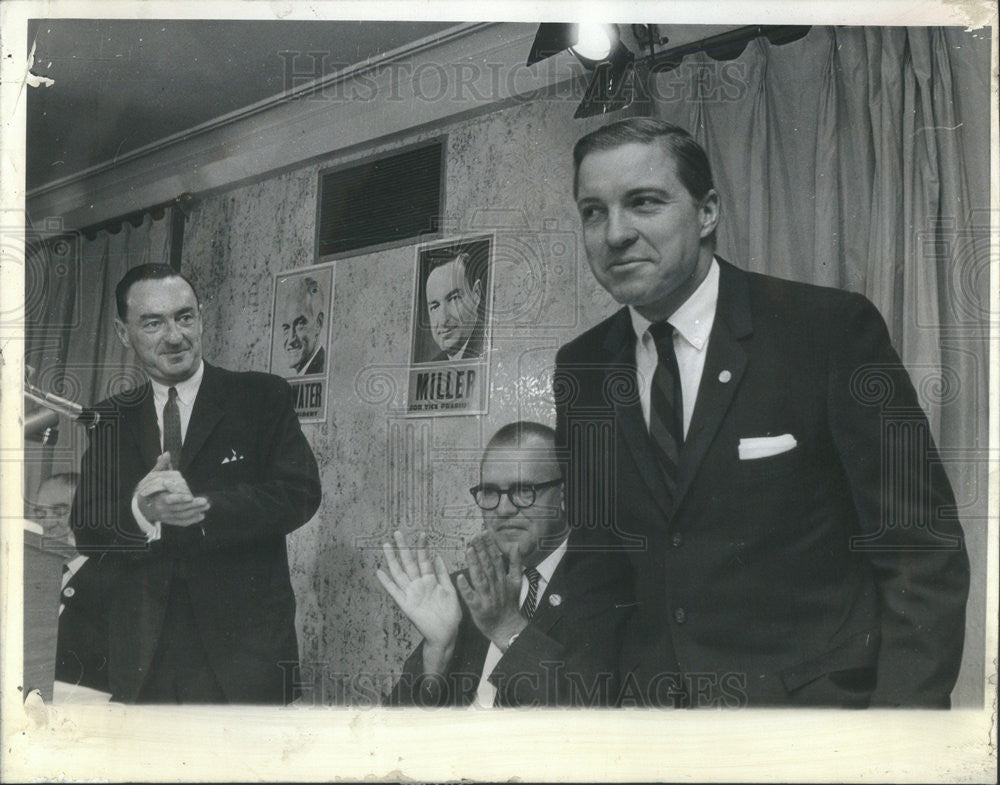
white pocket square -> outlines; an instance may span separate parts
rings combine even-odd
[[[797,445],[796,439],[790,434],[784,434],[779,436],[769,437],[759,437],[741,438],[738,446],[739,460],[754,460],[774,456],[794,449]]]
[[[232,455],[221,460],[220,464],[226,464],[230,463],[244,460],[244,456],[241,454],[237,454],[235,450],[231,449]]]

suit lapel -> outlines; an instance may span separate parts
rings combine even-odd
[[[564,553],[553,572],[552,577],[539,597],[531,623],[542,630],[548,630],[559,618],[559,608],[567,598],[568,592],[572,591],[572,585],[567,576],[568,553]]]
[[[614,402],[616,423],[638,469],[639,473],[649,489],[653,498],[667,517],[671,514],[672,508],[658,460],[651,445],[641,406],[635,360],[635,336],[627,309],[623,309],[609,332],[605,342],[605,349],[614,352],[602,390],[609,395],[611,390],[622,389],[623,385],[614,383],[612,377],[626,372],[629,376],[628,389],[634,394],[616,395]]]
[[[694,410],[683,450],[678,488],[677,506],[682,502],[708,450],[735,395],[747,364],[747,355],[740,341],[752,333],[752,324],[747,280],[745,273],[720,260],[720,279],[716,315]]]
[[[151,385],[147,382],[145,386],[139,390],[135,401],[120,405],[120,415],[126,431],[131,437],[137,448],[145,468],[151,468],[155,463],[160,453],[160,446],[159,431]]]
[[[184,471],[190,467],[192,461],[204,445],[207,439],[225,413],[225,393],[218,369],[205,363],[204,373],[194,405],[182,448],[182,454],[180,470]]]

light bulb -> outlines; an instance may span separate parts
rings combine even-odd
[[[578,41],[570,48],[574,53],[583,58],[596,61],[601,61],[609,57],[613,44],[607,25],[590,23],[578,25]]]

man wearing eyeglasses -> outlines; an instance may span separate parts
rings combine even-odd
[[[413,550],[398,531],[395,544],[384,543],[387,570],[376,573],[383,586],[424,638],[408,659],[388,701],[392,705],[447,706],[605,705],[616,691],[616,630],[630,608],[620,575],[592,569],[587,576],[574,575],[578,560],[566,552],[567,529],[560,468],[555,452],[555,431],[539,423],[519,422],[502,427],[488,444],[481,463],[481,482],[470,491],[482,511],[485,531],[473,539],[466,551],[467,569],[450,577],[441,555],[431,557],[424,534],[420,534]],[[589,587],[584,591],[570,592],[569,585]]]
[[[45,547],[61,554],[65,560],[62,570],[59,606],[55,680],[77,687],[82,686],[105,693],[110,693],[108,678],[108,614],[107,597],[112,576],[111,569],[100,556],[91,558],[76,552],[74,534],[68,524],[75,491],[80,479],[77,472],[60,472],[52,475],[41,483],[30,507],[30,516],[43,527]]]

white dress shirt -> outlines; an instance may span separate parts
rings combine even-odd
[[[193,375],[187,379],[172,386],[177,389],[177,401],[180,418],[182,446],[184,443],[193,408],[204,373],[204,362],[202,361]],[[163,452],[163,409],[169,397],[169,386],[150,379],[160,437],[160,448]],[[138,525],[146,533],[149,543],[161,538],[161,523],[148,521],[139,509],[138,497],[133,495],[131,509]]]
[[[707,276],[690,296],[667,320],[674,328],[674,346],[681,382],[684,435],[688,432],[704,367],[710,335],[716,313],[719,283],[719,265],[713,257]],[[658,363],[658,354],[653,337],[649,332],[650,322],[629,305],[629,311],[636,337],[636,356],[637,378],[643,415],[648,430],[650,419],[650,394],[653,376]]]
[[[484,663],[475,701],[471,705],[480,708],[494,706],[497,690],[488,678],[491,674],[503,655],[499,648],[491,641]],[[567,540],[566,539],[536,566],[539,576],[537,595],[539,602],[543,596],[554,572],[567,550]],[[523,605],[529,591],[529,582],[526,576],[522,573],[521,588],[519,598],[519,606]]]

